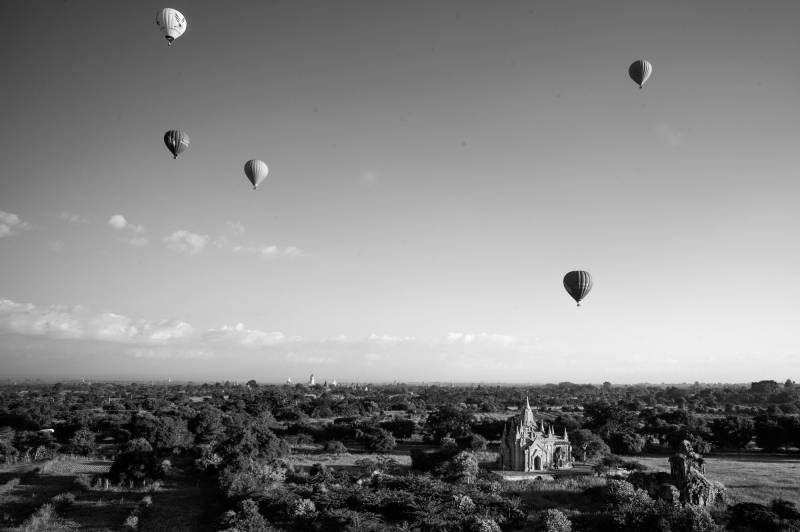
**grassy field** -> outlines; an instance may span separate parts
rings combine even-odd
[[[775,456],[742,455],[740,456],[705,457],[706,475],[709,479],[721,482],[727,487],[733,502],[755,502],[767,505],[772,499],[781,498],[791,501],[800,506],[800,458]],[[649,467],[652,471],[669,471],[668,459],[664,456],[656,457],[634,457],[634,459]]]
[[[153,493],[118,488],[81,490],[74,480],[80,475],[95,475],[107,472],[112,462],[92,459],[63,459],[9,467],[0,470],[0,531],[10,531],[27,519],[54,496],[69,492],[76,496],[75,502],[58,512],[60,516],[77,524],[81,530],[94,531],[120,530],[126,519],[145,495],[152,497],[152,504],[140,517],[138,530],[145,532],[213,531],[218,529],[218,519],[221,511],[215,486],[199,475],[185,474],[177,467],[164,479],[162,487]]]
[[[0,470],[0,483],[7,483],[13,478],[19,479],[13,488],[0,494],[0,506],[2,510],[0,517],[0,531],[10,530],[19,525],[54,496],[68,492],[74,493],[77,497],[75,503],[60,513],[62,517],[78,523],[82,530],[99,531],[119,529],[141,494],[121,491],[92,491],[82,492],[75,486],[75,478],[82,474],[96,474],[106,472],[110,466],[110,462],[87,459],[72,459],[13,466]]]

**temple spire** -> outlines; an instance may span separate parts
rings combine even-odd
[[[526,400],[525,409],[523,413],[522,420],[522,425],[524,426],[535,425],[535,421],[534,417],[529,401],[528,397],[526,395]]]
[[[567,441],[568,441],[568,438],[567,429],[565,426],[564,430],[564,434],[563,439]]]

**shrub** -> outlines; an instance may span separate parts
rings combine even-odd
[[[74,504],[76,497],[75,493],[69,492],[65,492],[52,497],[51,502],[56,508],[56,509],[60,511]]]
[[[544,512],[543,524],[545,532],[571,532],[572,528],[572,524],[568,517],[558,509],[549,509]]]
[[[678,530],[682,532],[717,532],[720,528],[706,509],[697,505],[686,504],[675,509],[670,524],[672,530]]]
[[[748,530],[752,529],[769,532],[778,530],[779,526],[779,516],[769,508],[763,505],[756,503],[740,503],[729,507],[730,528],[733,530]]]
[[[301,498],[290,504],[288,511],[289,516],[295,519],[301,519],[305,520],[314,518],[317,514],[316,508],[314,502],[309,499]]]
[[[645,491],[634,487],[630,482],[618,480],[609,480],[607,486],[607,508],[611,518],[619,530],[648,530],[652,528],[652,522],[654,518],[655,502]]]
[[[476,510],[476,506],[471,497],[467,495],[455,495],[454,500],[456,508],[463,514],[468,514],[472,513]]]
[[[492,519],[488,517],[474,517],[467,519],[466,528],[469,532],[500,532],[501,530],[499,525]]]
[[[390,432],[383,429],[379,429],[375,432],[365,436],[366,444],[367,449],[377,452],[388,452],[395,448],[397,444],[395,439]]]
[[[127,530],[138,530],[138,516],[134,515],[129,515],[126,519],[123,525]]]
[[[332,440],[325,443],[324,450],[326,452],[336,454],[343,454],[348,452],[347,447],[340,441],[336,440]]]
[[[51,504],[45,504],[39,509],[17,528],[17,532],[64,532],[78,529],[77,523],[65,520],[59,517]]]
[[[231,532],[266,532],[273,529],[269,527],[268,521],[260,514],[257,503],[251,499],[245,499],[239,503],[237,511],[230,510],[223,516],[223,524],[229,527],[227,530]]]
[[[791,520],[800,520],[800,513],[793,502],[779,498],[771,500],[770,509],[782,519]]]
[[[246,458],[242,463],[229,465],[221,474],[219,480],[220,486],[228,498],[240,499],[253,498],[258,498],[277,485],[282,484],[286,477],[286,469],[277,463],[268,463]]]

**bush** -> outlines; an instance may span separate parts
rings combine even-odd
[[[126,519],[123,525],[126,530],[138,530],[138,516],[134,515],[129,515]]]
[[[65,492],[52,497],[51,502],[56,508],[59,512],[66,508],[74,504],[76,497],[75,493],[69,492]]]
[[[314,502],[309,499],[302,498],[295,501],[289,505],[288,512],[289,516],[295,519],[308,520],[313,519],[317,514],[316,508]]]
[[[618,530],[643,531],[653,529],[652,522],[655,516],[655,501],[643,490],[636,488],[629,482],[620,480],[609,480],[607,486],[607,510]]]
[[[697,505],[686,504],[675,510],[671,520],[671,530],[678,530],[682,532],[717,532],[720,528],[706,509]]]
[[[739,503],[728,508],[729,512],[730,528],[733,530],[749,530],[753,529],[767,532],[779,530],[780,521],[779,516],[769,508],[763,505],[756,503]]]
[[[545,532],[572,532],[572,524],[568,517],[558,509],[549,509],[544,512],[543,524]]]
[[[336,454],[343,454],[348,452],[347,447],[340,441],[336,440],[332,440],[325,443],[324,450],[326,452]]]
[[[500,526],[492,519],[488,517],[472,517],[466,521],[466,529],[470,532],[500,532],[501,530]]]
[[[257,503],[251,499],[245,499],[239,503],[237,511],[230,510],[223,516],[223,524],[229,527],[226,531],[233,532],[266,532],[273,529],[269,527],[268,521],[260,514]]]
[[[770,509],[782,519],[791,520],[800,520],[800,513],[793,502],[782,499],[773,499],[770,504]]]
[[[17,532],[64,532],[78,529],[77,523],[67,521],[59,517],[51,504],[45,504],[16,529]]]
[[[393,437],[391,433],[383,429],[378,429],[377,431],[371,434],[367,434],[365,437],[367,449],[376,452],[387,452],[393,450],[397,445],[395,438]]]
[[[621,431],[619,432],[614,432],[609,435],[608,444],[612,452],[616,454],[631,455],[640,454],[644,448],[645,442],[644,438],[638,434],[628,431]]]

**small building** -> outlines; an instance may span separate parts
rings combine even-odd
[[[552,424],[546,427],[543,420],[537,425],[527,397],[526,404],[520,415],[512,417],[505,424],[500,444],[500,461],[499,465],[501,470],[524,471],[524,472],[553,470],[572,467],[573,463],[571,448],[565,427],[563,437],[559,437],[554,434]]]

